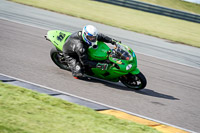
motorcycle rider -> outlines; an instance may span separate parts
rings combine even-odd
[[[94,26],[90,25],[87,25],[83,27],[82,31],[80,31],[76,32],[69,36],[65,43],[63,47],[63,50],[64,56],[72,72],[72,74],[76,79],[79,78],[83,78],[84,74],[84,69],[87,68],[99,68],[102,70],[107,70],[108,64],[106,63],[102,63],[95,61],[89,60],[88,58],[87,51],[89,47],[97,48],[96,42],[99,41],[100,41],[113,44],[113,45],[116,44],[117,41],[116,40],[109,37],[100,33],[99,34],[97,30]]]

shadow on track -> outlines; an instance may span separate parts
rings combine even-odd
[[[125,86],[121,83],[120,82],[116,83],[111,82],[99,79],[93,79],[93,78],[90,80],[83,80],[87,82],[92,82],[97,83],[97,82],[105,85],[106,86],[117,89],[128,91],[132,91],[140,94],[154,97],[166,99],[173,100],[181,100],[179,99],[169,95],[164,94],[157,92],[156,92],[153,90],[148,89],[146,88],[142,90],[137,91],[129,88]]]
[[[150,96],[161,98],[172,100],[181,100],[179,99],[169,95],[164,94],[157,92],[153,91],[155,90],[146,89],[146,88],[140,91],[134,91],[137,93]]]

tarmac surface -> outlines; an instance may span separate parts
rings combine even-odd
[[[53,45],[44,39],[47,29],[62,29],[64,27],[72,32],[77,30],[90,21],[78,19],[71,17],[62,15],[63,19],[69,19],[65,23],[56,19],[53,22],[50,18],[53,16],[59,17],[60,14],[54,13],[1,0],[0,0],[0,27],[1,31],[0,38],[1,39],[0,44],[0,73],[12,76],[69,93],[105,104],[142,115],[187,129],[198,132],[200,129],[200,114],[199,116],[200,109],[199,105],[200,97],[200,81],[199,83],[200,71],[199,67],[200,57],[199,50],[200,49],[178,44],[172,44],[164,40],[114,28],[103,25],[97,24],[98,30],[106,29],[105,32],[107,35],[111,35],[116,38],[120,38],[124,44],[129,44],[133,42],[132,48],[135,49],[138,60],[138,66],[139,68],[147,78],[148,84],[144,90],[140,91],[132,91],[120,83],[113,83],[95,79],[89,82],[73,79],[70,72],[59,69],[50,59],[49,52]],[[124,33],[123,36],[118,36],[117,31]],[[7,4],[7,7],[1,7],[3,4]],[[32,15],[23,16],[29,13],[32,12]],[[172,45],[174,49],[167,48]],[[154,58],[155,55],[160,58]],[[166,53],[170,56],[165,56]],[[36,11],[40,13],[35,14]],[[94,22],[89,23],[96,24]],[[157,46],[159,42],[161,44]]]

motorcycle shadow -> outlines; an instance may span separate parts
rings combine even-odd
[[[172,100],[180,100],[180,99],[173,97],[175,96],[171,96],[169,95],[160,93],[153,90],[152,90],[145,88],[141,90],[134,90],[129,88],[125,86],[120,82],[116,83],[103,80],[95,78],[95,79],[92,78],[91,80],[87,80],[88,83],[88,81],[91,82],[97,83],[97,82],[105,85],[106,86],[117,89],[121,90],[130,91],[144,95],[155,97],[160,98]]]

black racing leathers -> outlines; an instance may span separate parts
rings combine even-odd
[[[66,41],[66,42],[63,47],[63,51],[65,58],[68,63],[74,77],[82,77],[84,72],[84,68],[92,68],[96,67],[96,66],[98,62],[89,60],[88,58],[87,51],[89,46],[88,45],[88,44],[83,41],[82,36],[82,32],[80,31],[78,32],[76,32],[69,36],[69,37]],[[98,36],[97,40],[100,41],[108,43],[111,43],[112,41],[113,40],[109,37],[102,34],[98,34]]]

